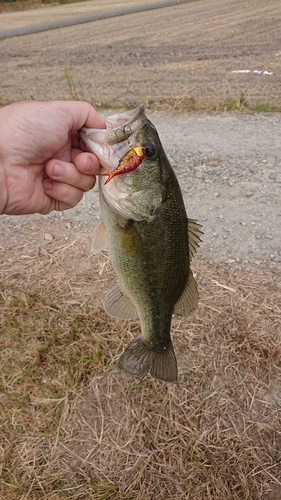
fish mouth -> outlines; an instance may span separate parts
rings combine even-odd
[[[83,140],[98,157],[102,160],[99,155],[101,154],[100,148],[95,145],[112,146],[128,140],[134,134],[142,128],[145,122],[144,106],[142,104],[133,110],[111,116],[106,119],[106,129],[99,129],[83,127],[79,130],[79,135]]]
[[[108,129],[108,137],[107,139],[109,144],[115,144],[123,141],[128,139],[131,135],[138,131],[144,124],[145,117],[144,114],[145,109],[142,104],[135,109],[121,114],[117,114],[111,117],[107,121]]]
[[[130,111],[124,112],[111,116],[106,119],[106,129],[98,129],[83,127],[79,130],[80,136],[87,147],[87,149],[94,153],[99,159],[102,167],[101,174],[112,172],[118,166],[120,161],[132,147],[141,146],[141,144],[137,144],[137,140],[142,142],[139,132],[144,126],[147,121],[143,104]],[[109,182],[105,184],[105,177],[100,176],[99,181],[100,195],[110,206],[113,210],[128,219],[140,220],[135,214],[127,209],[123,208],[122,203],[129,194],[129,187],[121,186],[118,180],[118,176]]]

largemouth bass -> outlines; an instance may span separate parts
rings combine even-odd
[[[101,174],[117,171],[113,176],[99,176],[99,190],[101,221],[94,231],[93,252],[96,253],[107,246],[110,259],[117,275],[119,281],[106,296],[104,306],[107,313],[120,319],[134,319],[139,317],[141,325],[141,335],[133,340],[127,347],[119,359],[119,368],[129,375],[143,377],[149,373],[155,378],[168,382],[177,381],[177,363],[170,335],[172,314],[187,316],[197,306],[198,300],[197,286],[190,268],[190,262],[200,241],[201,227],[196,221],[188,219],[178,181],[161,144],[156,128],[145,116],[144,108],[141,104],[136,110],[111,116],[107,121],[107,129],[88,129],[84,127],[80,130],[80,135],[89,149],[97,155],[103,168]],[[142,147],[143,155],[141,162],[134,170],[121,172],[122,160],[130,149]]]

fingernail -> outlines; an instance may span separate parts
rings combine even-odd
[[[64,167],[60,164],[55,164],[54,167],[53,171],[53,175],[56,177],[62,177],[64,174]]]
[[[93,166],[93,162],[92,159],[88,158],[87,163],[86,171],[91,171]]]

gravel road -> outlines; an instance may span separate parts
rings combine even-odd
[[[0,41],[3,56],[0,65],[1,72],[6,77],[1,81],[0,94],[4,99],[20,99],[31,95],[37,99],[58,99],[63,97],[57,80],[64,63],[68,63],[75,81],[80,78],[87,99],[91,101],[94,91],[102,102],[117,101],[118,94],[125,92],[128,99],[145,103],[151,97],[173,97],[184,98],[192,89],[215,100],[217,95],[223,98],[231,91],[248,89],[248,97],[278,102],[280,95],[280,24],[276,16],[279,8],[279,0],[271,0],[266,5],[260,0],[250,0],[246,3],[232,0],[203,0],[183,5],[137,14],[31,35]],[[276,277],[276,282],[281,283],[281,114],[192,114],[151,112],[147,114],[158,129],[164,147],[179,178],[189,217],[198,219],[203,224],[204,236],[200,252],[202,258],[225,263],[231,271],[240,267],[271,270]],[[1,217],[0,234],[0,260],[7,262],[28,247],[36,250],[41,244],[56,246],[62,236],[91,232],[98,217],[97,188],[87,194],[79,206],[63,214],[54,213],[47,216]],[[271,70],[272,76],[254,73],[255,68]],[[250,74],[233,74],[232,70],[250,68]]]
[[[199,220],[203,224],[204,235],[199,254],[205,259],[226,264],[232,272],[240,268],[272,271],[275,277],[276,282],[281,284],[281,146],[281,114],[249,115],[220,114],[216,115],[202,114],[187,114],[169,115],[157,112],[147,114],[157,128],[164,147],[179,179],[183,193],[188,216]],[[87,193],[81,203],[73,209],[63,213],[54,212],[47,217],[39,216],[1,217],[0,236],[4,262],[12,259],[27,246],[35,251],[43,244],[54,246],[61,244],[60,237],[78,237],[83,233],[91,233],[99,216],[97,186],[91,192]]]
[[[281,126],[281,115],[257,115],[253,116],[233,115],[212,116],[208,115],[196,116],[170,117],[170,131],[166,130],[161,134],[163,141],[169,144],[169,156],[180,181],[189,215],[202,221],[205,232],[203,250],[214,254],[216,259],[222,259],[231,264],[236,259],[247,267],[248,262],[257,266],[265,265],[269,259],[274,263],[281,263],[281,146],[280,142]],[[154,120],[161,130],[166,120],[162,116],[159,121],[156,116]]]
[[[150,118],[156,126],[165,149],[179,179],[189,217],[198,219],[203,224],[204,234],[201,255],[206,255],[215,261],[224,261],[232,267],[269,267],[281,271],[281,118],[280,114],[260,115],[211,115],[181,114],[169,116],[158,112],[148,114]],[[97,198],[95,193],[89,193],[85,199],[85,204],[89,211],[97,209]]]

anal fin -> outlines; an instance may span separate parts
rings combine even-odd
[[[167,382],[176,382],[178,373],[176,357],[174,351],[173,346],[171,342],[164,348],[160,350],[156,350],[145,344],[139,335],[126,348],[119,360],[118,368],[128,375],[142,378],[149,373],[153,378]]]
[[[184,316],[188,316],[188,314],[196,308],[198,304],[198,295],[197,284],[190,269],[186,285],[179,300],[176,303],[174,309],[174,314]]]

